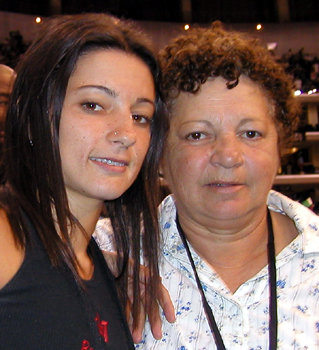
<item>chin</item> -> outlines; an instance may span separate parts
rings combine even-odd
[[[216,209],[211,211],[213,212],[215,216],[221,219],[231,219],[239,217],[245,215],[247,206],[247,204],[236,205],[232,204],[229,203],[228,205],[216,204],[215,207]]]
[[[114,200],[120,197],[126,192],[127,188],[126,188],[122,190],[124,191],[119,190],[119,189],[115,191],[105,191],[103,194],[103,191],[99,192],[97,195],[97,196],[102,197],[103,202],[104,200],[109,201]]]

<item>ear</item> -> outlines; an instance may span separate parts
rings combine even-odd
[[[161,200],[162,200],[171,193],[171,192],[168,185],[167,181],[165,180],[164,171],[163,163],[163,159],[162,159],[159,166],[159,172],[158,170],[160,184],[161,194]]]
[[[161,179],[164,178],[163,167],[163,160],[161,160],[159,165],[159,169],[158,172],[159,176]]]
[[[163,188],[163,186],[168,188],[168,184],[166,180],[165,179],[164,169],[163,164],[163,159],[162,159],[159,166],[159,170],[158,172],[160,180],[160,184]]]

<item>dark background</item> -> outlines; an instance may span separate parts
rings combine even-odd
[[[5,11],[44,16],[49,16],[60,13],[67,14],[71,14],[85,12],[108,12],[119,17],[124,17],[128,19],[151,21],[209,23],[215,20],[220,20],[225,23],[238,23],[267,22],[271,23],[282,22],[292,22],[319,21],[319,0],[0,0],[0,11]]]

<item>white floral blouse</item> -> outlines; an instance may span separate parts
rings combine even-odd
[[[277,192],[271,191],[268,200],[269,209],[286,214],[294,221],[300,235],[276,256],[277,276],[278,320],[278,350],[312,350],[319,349],[319,217],[302,205],[293,201]],[[175,225],[176,210],[172,196],[168,196],[163,202],[160,208],[160,223],[163,240],[162,260],[160,266],[163,283],[169,291],[176,310],[176,322],[170,325],[162,315],[163,329],[163,339],[154,340],[148,322],[145,328],[142,342],[136,345],[136,349],[187,350],[215,350],[216,346],[207,321],[191,266]],[[233,294],[228,289],[219,277],[196,253],[190,246],[195,265],[207,299],[212,309],[227,350],[268,350],[269,305],[268,268],[264,268],[252,278],[246,282]],[[102,249],[110,249],[112,235],[106,235],[108,223],[101,221],[97,227],[96,238]]]

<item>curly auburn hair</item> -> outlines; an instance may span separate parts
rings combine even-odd
[[[278,133],[278,145],[281,153],[290,144],[293,134],[297,127],[300,113],[300,107],[293,95],[292,82],[290,78],[285,72],[283,66],[277,62],[272,54],[255,39],[246,34],[233,31],[228,31],[223,28],[221,23],[217,21],[208,28],[194,28],[182,35],[172,40],[165,48],[160,51],[160,59],[162,67],[162,91],[169,113],[171,113],[174,100],[183,92],[195,94],[199,92],[202,85],[209,79],[217,77],[225,78],[227,88],[231,89],[236,87],[239,81],[239,77],[243,75],[249,78],[261,87],[273,107],[274,120]]]

